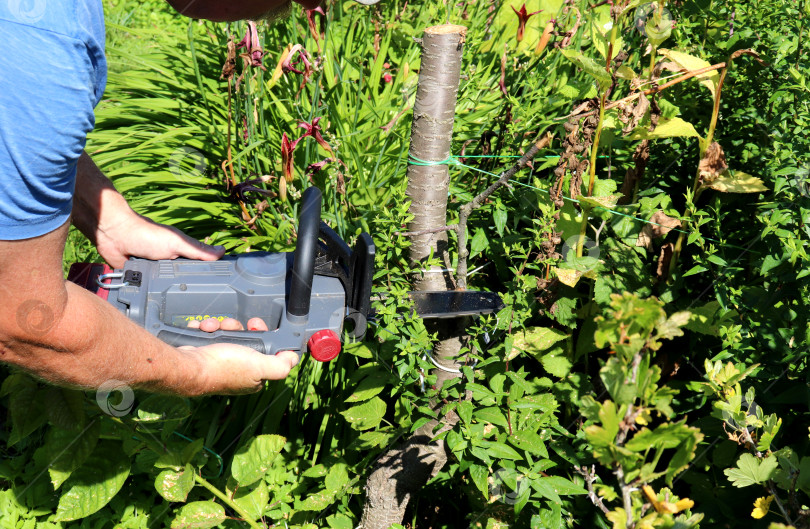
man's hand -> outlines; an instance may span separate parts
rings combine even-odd
[[[214,344],[203,347],[193,347],[185,346],[179,348],[199,356],[202,364],[210,373],[204,375],[204,380],[210,380],[212,394],[232,394],[247,393],[260,390],[264,380],[275,380],[285,378],[293,367],[298,364],[299,358],[295,352],[284,351],[274,355],[265,355],[246,347],[227,344]],[[241,331],[245,328],[237,319],[227,318],[221,321],[212,318],[201,321],[192,320],[187,326],[207,332],[213,332],[217,330]],[[255,331],[267,331],[268,327],[261,318],[252,318],[247,322],[248,330]],[[254,383],[252,387],[245,383],[251,376]]]
[[[274,356],[262,354],[247,347],[225,344],[213,344],[202,347],[180,347],[180,349],[199,355],[204,366],[211,370],[211,383],[215,393],[222,394],[249,393],[260,390],[265,380],[278,380],[287,376],[292,368],[298,364],[298,355],[291,351],[282,351]],[[237,320],[228,317],[221,321],[214,318],[201,321],[192,320],[188,323],[189,327],[207,332],[213,332],[218,330],[229,331],[245,331],[244,326]],[[247,321],[248,331],[267,331],[267,326],[261,318],[252,318]],[[246,385],[245,376],[250,373],[253,377],[254,385],[251,387]]]
[[[186,235],[173,227],[158,224],[129,210],[127,215],[120,214],[112,224],[100,225],[95,235],[95,244],[100,255],[112,268],[122,268],[129,257],[137,257],[155,260],[164,259],[185,258],[208,261],[220,259],[225,253],[224,247],[208,245]]]
[[[175,228],[158,224],[135,213],[106,177],[86,153],[82,153],[77,166],[77,180],[72,219],[74,224],[95,244],[101,256],[114,268],[121,268],[129,257],[138,257],[156,260],[182,257],[201,260],[218,260],[224,253],[224,248],[209,246],[185,235]]]

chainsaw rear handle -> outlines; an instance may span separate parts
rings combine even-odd
[[[255,350],[263,354],[274,354],[279,351],[268,350],[265,346],[263,339],[255,336],[256,332],[250,331],[218,331],[203,334],[201,331],[192,329],[188,330],[178,328],[170,330],[165,329],[158,331],[157,338],[169,345],[176,347],[185,346],[201,347],[214,344],[222,343],[245,346]]]

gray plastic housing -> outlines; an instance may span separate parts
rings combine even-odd
[[[119,311],[163,341],[174,346],[201,346],[217,343],[231,343],[247,346],[265,354],[275,354],[280,351],[291,350],[301,355],[307,348],[307,342],[312,334],[323,329],[329,329],[341,336],[346,310],[346,294],[339,279],[315,274],[313,278],[309,314],[295,317],[287,312],[293,257],[293,253],[252,252],[246,254],[225,256],[218,261],[201,261],[182,259],[153,261],[131,258],[120,271],[125,276],[111,281],[108,299]],[[218,331],[210,333],[186,327],[191,319],[203,320],[207,317],[221,318],[233,317],[245,325],[250,318],[259,317],[267,324],[269,331]],[[125,282],[128,271],[141,272],[140,287],[130,284],[119,288],[115,287]]]

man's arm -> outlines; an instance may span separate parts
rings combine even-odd
[[[194,348],[176,348],[166,345],[132,322],[100,298],[71,283],[66,283],[62,276],[62,254],[68,228],[66,224],[55,231],[40,237],[18,241],[0,241],[0,333],[0,360],[17,365],[48,381],[61,385],[94,388],[109,380],[120,380],[136,388],[190,396],[205,394],[241,393],[260,389],[264,379],[284,378],[297,361],[296,353],[280,353],[275,356],[264,355],[245,347],[225,344]]]

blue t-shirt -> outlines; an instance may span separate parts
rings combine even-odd
[[[93,109],[102,97],[106,81],[106,63],[104,51],[104,20],[101,0],[0,0],[0,240],[20,240],[49,233],[66,222],[70,215],[76,177],[76,165],[94,123]]]

